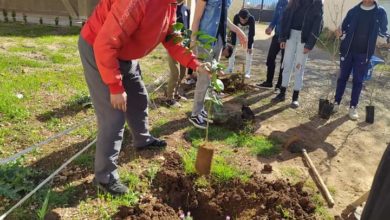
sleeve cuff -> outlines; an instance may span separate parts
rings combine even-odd
[[[123,82],[121,82],[117,83],[108,85],[109,87],[110,94],[120,94],[124,92],[125,91],[123,86],[122,83]]]
[[[201,63],[196,59],[194,59],[189,63],[188,68],[193,69],[191,70],[196,71],[198,67],[199,67]]]

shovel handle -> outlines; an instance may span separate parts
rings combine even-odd
[[[303,149],[302,152],[303,155],[309,166],[309,167],[313,172],[315,176],[315,180],[318,184],[324,195],[329,207],[333,207],[335,203],[328,189],[318,172],[310,158],[307,153],[305,149]]]

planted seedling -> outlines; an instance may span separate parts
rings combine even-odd
[[[196,47],[198,50],[203,52],[196,55],[198,59],[205,62],[209,62],[209,69],[211,73],[211,83],[207,93],[206,100],[207,111],[210,115],[212,106],[222,106],[222,102],[217,94],[224,90],[224,86],[221,80],[218,79],[218,73],[223,71],[224,66],[220,64],[217,60],[213,58],[213,45],[217,40],[216,38],[209,35],[201,31],[194,33],[193,34],[191,30],[185,29],[183,23],[177,23],[173,25],[173,34],[169,35],[166,40],[168,41],[171,40],[175,43],[182,43],[184,46],[189,47],[188,53]],[[210,174],[212,160],[214,152],[213,148],[208,146],[209,136],[209,128],[210,122],[208,119],[207,121],[204,145],[199,146],[196,160],[195,165],[197,172],[201,175],[206,175]],[[196,41],[194,46],[190,48],[191,36],[194,34],[196,37]]]
[[[73,25],[73,21],[71,16],[69,16],[69,26],[72,27]]]
[[[39,24],[41,24],[42,26],[43,22],[43,18],[41,16],[39,19]]]
[[[374,99],[375,94],[377,89],[377,85],[376,85],[373,80],[372,83],[370,90],[370,97],[369,104],[370,105],[366,106],[366,117],[365,121],[368,123],[373,124],[375,120],[375,106],[373,105]],[[373,73],[375,65],[379,64],[383,64],[385,63],[384,60],[381,59],[375,56],[373,56],[370,61],[371,63],[371,67],[368,74],[369,75],[371,76]],[[381,82],[381,79],[384,71],[382,69],[376,80],[377,82]]]
[[[59,24],[59,17],[56,17],[55,20],[55,25],[58,26]]]

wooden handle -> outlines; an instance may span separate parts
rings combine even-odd
[[[335,203],[327,187],[323,181],[321,177],[315,167],[313,163],[307,153],[306,150],[302,150],[304,157],[308,163],[309,165],[309,167],[313,172],[315,176],[315,179],[317,182],[324,195],[329,207],[333,207]]]

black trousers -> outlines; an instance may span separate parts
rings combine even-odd
[[[376,172],[369,196],[363,212],[360,220],[384,220],[390,218],[390,192],[389,188],[390,184],[390,143],[384,153],[381,161]]]
[[[276,36],[275,34],[272,39],[270,47],[268,52],[267,61],[266,66],[267,64],[267,77],[266,82],[272,84],[273,82],[275,72],[276,62],[277,55],[281,52],[281,62],[278,81],[275,87],[280,88],[281,87],[283,70],[282,66],[284,55],[284,49],[280,49],[280,45],[277,34]]]

